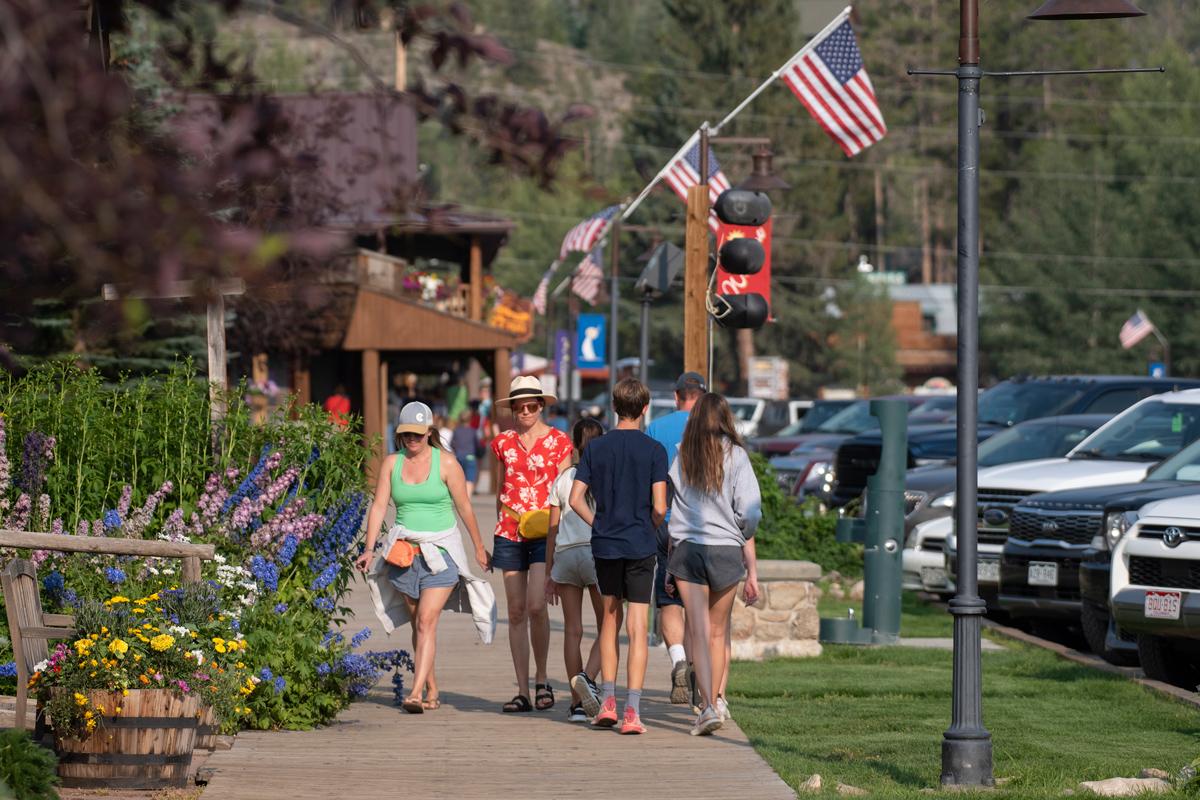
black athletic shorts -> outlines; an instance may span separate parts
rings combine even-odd
[[[595,558],[597,584],[601,595],[614,597],[632,602],[649,604],[651,597],[655,574],[656,554],[638,559],[611,559]]]

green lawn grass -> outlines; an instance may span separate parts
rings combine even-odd
[[[896,647],[878,648],[827,645],[822,657],[734,664],[729,687],[733,714],[756,748],[789,785],[796,787],[814,773],[821,773],[828,796],[838,781],[866,789],[875,797],[902,798],[955,797],[960,795],[927,789],[939,787],[941,740],[950,716],[951,652]],[[1009,780],[988,798],[1056,798],[1082,781],[1134,775],[1142,768],[1155,767],[1175,773],[1200,753],[1200,711],[1160,696],[1130,681],[1066,662],[1043,650],[1006,641],[1006,652],[984,654],[984,721],[993,738],[995,776]]]
[[[902,593],[901,637],[952,637],[952,617],[943,607],[934,605],[918,599],[915,593],[906,591]],[[857,619],[862,620],[862,601],[832,600],[826,592],[818,602],[818,610],[822,618],[845,618],[848,608],[853,608]]]

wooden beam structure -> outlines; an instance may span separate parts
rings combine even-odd
[[[705,304],[708,274],[708,239],[709,191],[707,185],[698,185],[688,188],[685,239],[684,296],[684,371],[693,371],[705,376],[707,371],[708,351],[707,313]]]

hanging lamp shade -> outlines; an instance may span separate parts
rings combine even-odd
[[[1144,16],[1145,12],[1141,10],[1130,0],[1049,0],[1028,17],[1032,20],[1086,20],[1126,18]]]

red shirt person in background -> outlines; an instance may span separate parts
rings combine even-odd
[[[348,416],[351,410],[351,402],[343,385],[339,383],[336,386],[333,394],[326,398],[323,404],[324,410],[328,413],[330,422],[344,427],[349,424]]]

